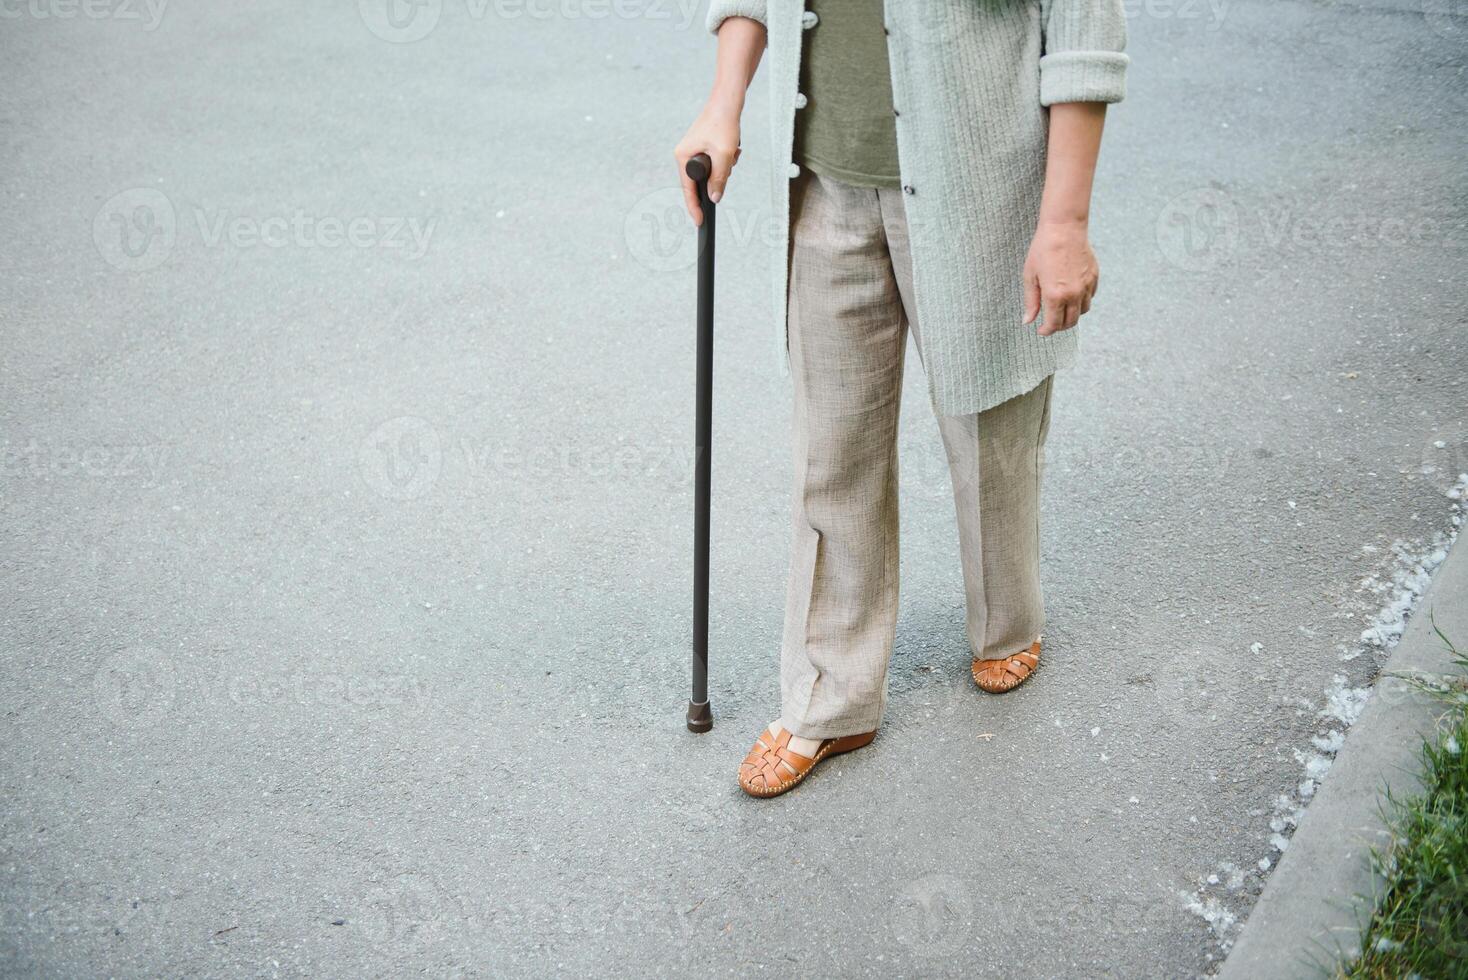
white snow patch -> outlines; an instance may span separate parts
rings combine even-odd
[[[1356,688],[1347,687],[1347,678],[1339,674],[1332,677],[1332,686],[1325,691],[1327,699],[1325,708],[1319,712],[1320,717],[1336,721],[1348,727],[1356,721],[1370,697],[1371,689],[1366,687]]]
[[[1230,862],[1223,862],[1218,866],[1225,876],[1225,885],[1230,891],[1235,891],[1243,887],[1246,875],[1244,871]]]
[[[1331,755],[1337,754],[1344,743],[1344,732],[1337,730],[1332,730],[1324,734],[1317,735],[1312,738],[1312,743],[1320,752]]]
[[[1378,597],[1377,611],[1365,617],[1367,624],[1355,649],[1340,648],[1340,660],[1351,661],[1369,650],[1384,651],[1400,640],[1412,610],[1429,585],[1432,573],[1442,563],[1462,524],[1463,513],[1468,504],[1468,473],[1463,473],[1446,495],[1452,502],[1451,529],[1437,536],[1428,547],[1413,549],[1400,540],[1391,546],[1396,562],[1385,580],[1374,574],[1361,579],[1358,591]],[[1294,796],[1280,793],[1274,800],[1268,841],[1275,852],[1284,852],[1306,802],[1310,801],[1344,743],[1346,730],[1356,721],[1372,694],[1369,687],[1349,688],[1346,676],[1334,674],[1331,686],[1325,690],[1325,706],[1316,713],[1329,724],[1310,739],[1315,752],[1294,750],[1294,756],[1304,769],[1305,778],[1297,785]],[[1180,892],[1187,909],[1205,920],[1226,949],[1230,942],[1223,937],[1235,923],[1235,915],[1213,896]],[[1243,886],[1246,872],[1226,862],[1219,867],[1227,874],[1227,889],[1235,890]],[[1285,697],[1282,703],[1299,705],[1297,716],[1316,709],[1307,701]],[[1261,857],[1254,866],[1265,875],[1275,866],[1272,856]],[[1450,738],[1444,741],[1444,749],[1454,755],[1460,750],[1457,742]],[[1379,549],[1369,544],[1361,546],[1364,554],[1376,554]],[[1250,646],[1251,653],[1259,655],[1264,646],[1257,641]],[[1206,888],[1219,883],[1218,875],[1208,875]],[[1263,816],[1262,810],[1251,810],[1249,816]]]
[[[1185,908],[1205,921],[1216,938],[1222,941],[1226,941],[1228,932],[1236,922],[1236,915],[1213,896],[1202,896],[1185,892],[1179,892]]]
[[[1331,767],[1332,759],[1328,756],[1318,753],[1306,753],[1299,750],[1294,750],[1295,760],[1303,765],[1308,779],[1318,783],[1325,777]]]
[[[1302,808],[1300,804],[1285,794],[1280,794],[1275,800],[1274,811],[1269,823],[1272,834],[1269,841],[1276,850],[1281,851],[1285,849],[1277,842],[1286,839],[1285,835],[1287,831],[1292,832],[1297,825]]]
[[[1363,581],[1363,586],[1375,592],[1388,594],[1388,600],[1384,607],[1371,618],[1360,636],[1362,643],[1383,650],[1393,646],[1403,634],[1409,614],[1430,583],[1432,572],[1446,556],[1446,548],[1438,546],[1419,556],[1410,556],[1400,541],[1392,547],[1399,560],[1398,567],[1391,572],[1390,583],[1383,583],[1374,576]]]

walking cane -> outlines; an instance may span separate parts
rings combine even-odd
[[[711,173],[711,160],[707,154],[698,154],[688,160],[685,172],[696,184],[703,220],[698,230],[696,381],[694,554],[694,591],[692,653],[692,692],[687,712],[687,726],[690,731],[700,733],[710,731],[714,724],[708,693],[708,642],[711,410],[715,237],[715,206],[708,193],[708,179]]]

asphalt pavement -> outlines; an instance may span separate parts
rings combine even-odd
[[[667,0],[454,0],[172,5],[161,0],[28,0],[0,5],[0,871],[0,973],[17,976],[1190,976],[1213,971],[1246,915],[1453,526],[1449,491],[1468,468],[1467,238],[1468,20],[1452,2],[1131,1],[1130,98],[1110,115],[1092,224],[1103,280],[1077,365],[1057,380],[1044,494],[1045,666],[1021,693],[983,697],[969,679],[954,521],[938,434],[911,354],[902,428],[902,598],[888,714],[878,739],[775,802],[745,799],[734,772],[751,739],[775,714],[788,528],[790,395],[770,352],[765,78],[749,102],[745,152],[721,210],[713,513],[712,733],[684,731],[691,580],[693,235],[678,213],[671,149],[707,91],[714,57],[701,10]]]

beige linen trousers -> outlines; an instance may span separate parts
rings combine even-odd
[[[871,731],[880,725],[887,697],[886,676],[897,620],[899,564],[897,435],[907,330],[910,326],[922,357],[922,331],[914,316],[911,256],[903,191],[854,187],[808,171],[793,181],[787,331],[794,396],[794,463],[793,541],[781,657],[782,725],[797,735],[821,740]],[[1030,390],[977,414],[937,416],[953,483],[966,596],[967,634],[975,657],[1004,657],[1031,645],[1045,625],[1039,566],[1038,498],[1049,417],[1051,377]],[[1014,309],[1012,329],[1033,331]]]

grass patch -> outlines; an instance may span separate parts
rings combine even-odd
[[[1386,854],[1378,857],[1389,888],[1363,936],[1361,957],[1343,975],[1352,978],[1407,978],[1468,980],[1468,686],[1460,677],[1446,682],[1415,682],[1448,705],[1435,739],[1423,744],[1424,793],[1406,801],[1391,799],[1393,843]],[[1456,665],[1468,672],[1468,659],[1438,630],[1438,636],[1447,644]]]

